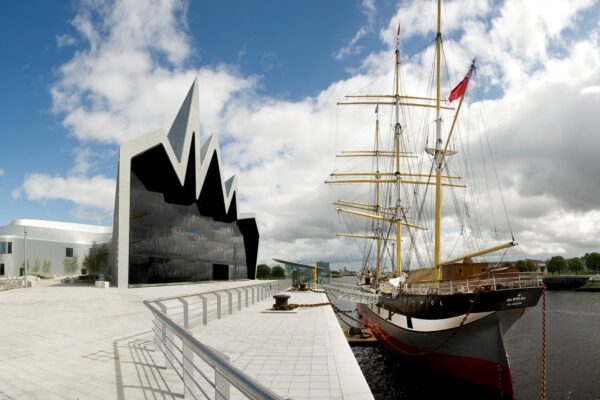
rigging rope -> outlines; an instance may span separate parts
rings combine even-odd
[[[498,187],[507,222],[511,235],[514,241],[514,236],[512,228],[510,221],[510,217],[507,209],[506,204],[503,193],[492,152],[491,151],[491,145],[489,141],[489,136],[484,124],[482,122],[484,136],[486,140],[488,147],[493,169]],[[479,91],[475,91],[476,95],[478,96],[479,102],[481,105],[480,109],[479,107],[480,117],[483,122],[482,108],[484,104],[482,100],[479,96]],[[478,77],[477,70],[475,70],[475,80],[477,84]],[[476,89],[478,86],[476,84]]]

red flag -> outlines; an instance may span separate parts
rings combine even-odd
[[[400,23],[398,24],[397,33],[397,38],[399,38],[400,34]]]
[[[448,99],[450,103],[451,102],[464,96],[470,79],[473,68],[471,66],[468,73],[467,74],[459,84],[453,89],[452,90]]]

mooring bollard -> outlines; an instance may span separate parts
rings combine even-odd
[[[285,310],[289,309],[288,300],[291,296],[284,294],[278,294],[273,296],[275,300],[275,304],[273,305],[273,309],[276,310]]]

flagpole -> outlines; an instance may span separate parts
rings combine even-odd
[[[475,60],[474,58],[467,74],[463,80],[459,85],[465,84],[464,90],[461,95],[459,103],[457,107],[457,110],[452,123],[448,136],[445,146],[442,153],[442,163],[444,158],[454,131],[455,125],[463,103],[470,78],[472,73],[475,68]],[[450,101],[454,100],[451,97]]]

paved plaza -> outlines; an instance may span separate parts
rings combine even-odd
[[[154,346],[151,313],[143,304],[142,300],[228,289],[253,284],[257,281],[218,282],[189,285],[165,286],[123,289],[101,289],[80,284],[63,284],[56,280],[38,281],[36,287],[0,292],[0,399],[183,399],[183,385],[172,370],[165,369],[164,357]],[[338,325],[331,307],[306,308],[287,314],[263,313],[272,303],[272,299],[267,299],[224,319],[211,321],[208,325],[194,328],[194,334],[203,342],[228,355],[232,363],[279,394],[296,399],[321,398],[367,399],[372,397],[367,384]],[[324,295],[315,293],[301,294],[293,293],[291,301],[297,303],[316,303],[327,301]]]

